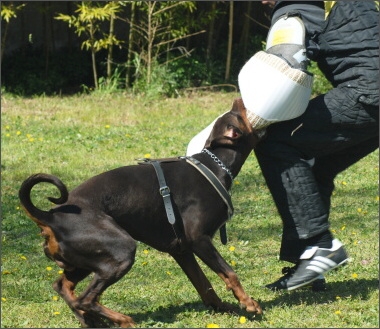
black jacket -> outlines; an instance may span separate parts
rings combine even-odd
[[[330,13],[322,32],[316,36],[315,41],[319,46],[320,50],[316,59],[321,70],[334,86],[342,85],[361,89],[371,91],[378,93],[379,89],[378,78],[379,80],[379,36],[378,11],[373,1],[337,1]]]
[[[374,1],[337,1],[326,19],[323,7],[324,1],[281,1],[276,3],[272,13],[272,22],[276,21],[280,16],[290,12],[297,12],[304,22],[306,30],[306,45],[309,59],[317,62],[321,70],[334,87],[343,86],[357,88],[364,91],[368,94],[377,95],[377,103],[378,105],[379,79],[379,33],[378,16],[379,12]]]

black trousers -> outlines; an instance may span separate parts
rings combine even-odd
[[[255,151],[261,169],[283,222],[283,230],[280,259],[291,262],[297,261],[307,245],[307,239],[329,230],[329,216],[331,196],[334,188],[334,179],[336,175],[378,148],[379,144],[379,118],[378,95],[369,95],[347,87],[333,89],[325,95],[321,95],[311,100],[304,114],[299,118],[279,123],[273,124],[267,128],[267,137],[259,143]]]

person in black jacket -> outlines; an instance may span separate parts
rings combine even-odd
[[[276,281],[265,286],[272,290],[293,290],[311,284],[314,291],[326,288],[324,274],[348,262],[348,255],[341,242],[334,238],[329,228],[329,214],[335,176],[379,147],[379,46],[378,1],[262,1],[273,5],[271,28],[268,33],[265,51],[258,52],[247,61],[239,73],[239,86],[242,99],[247,111],[247,117],[253,128],[263,136],[254,151],[283,223],[283,231],[280,252],[280,260],[295,264],[283,269],[283,276]],[[313,77],[307,70],[310,61],[315,61],[333,87],[330,91],[310,100]],[[190,155],[201,151],[215,121],[192,138],[185,154]]]
[[[280,1],[275,3],[272,11],[271,45],[278,46],[266,51],[287,60],[290,66],[305,70],[309,60],[316,61],[320,69],[333,86],[331,90],[310,100],[303,114],[296,118],[271,124],[266,127],[266,136],[258,145],[254,151],[283,223],[283,230],[280,254],[280,260],[294,263],[293,267],[283,268],[283,277],[265,286],[272,290],[292,290],[308,285],[313,285],[314,290],[324,289],[324,274],[348,261],[348,256],[341,242],[334,238],[329,228],[329,218],[331,199],[336,175],[349,167],[379,147],[379,42],[378,5],[373,1],[347,1],[325,2]],[[302,62],[294,62],[295,54],[287,43],[281,43],[281,33],[287,33],[281,26],[276,30],[275,23],[293,16],[300,18],[305,28],[305,54],[307,59]],[[258,97],[253,89],[251,95],[242,93],[243,102],[249,104],[251,97]],[[249,88],[249,81],[239,81],[240,89]],[[271,88],[270,80],[261,82]],[[273,90],[273,98],[278,92]],[[250,72],[253,77],[256,72]]]

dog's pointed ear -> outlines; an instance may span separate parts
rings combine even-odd
[[[237,98],[235,99],[234,99],[232,107],[231,112],[233,112],[239,115],[244,118],[246,117],[246,109],[244,104],[242,98]]]

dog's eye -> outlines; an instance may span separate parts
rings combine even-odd
[[[235,126],[231,124],[230,124],[227,126],[228,130],[233,130],[234,134],[237,134],[242,135],[243,133],[240,129]]]
[[[231,124],[228,124],[227,127],[227,136],[229,136],[231,138],[235,139],[239,137],[243,134],[241,130],[235,126]]]

